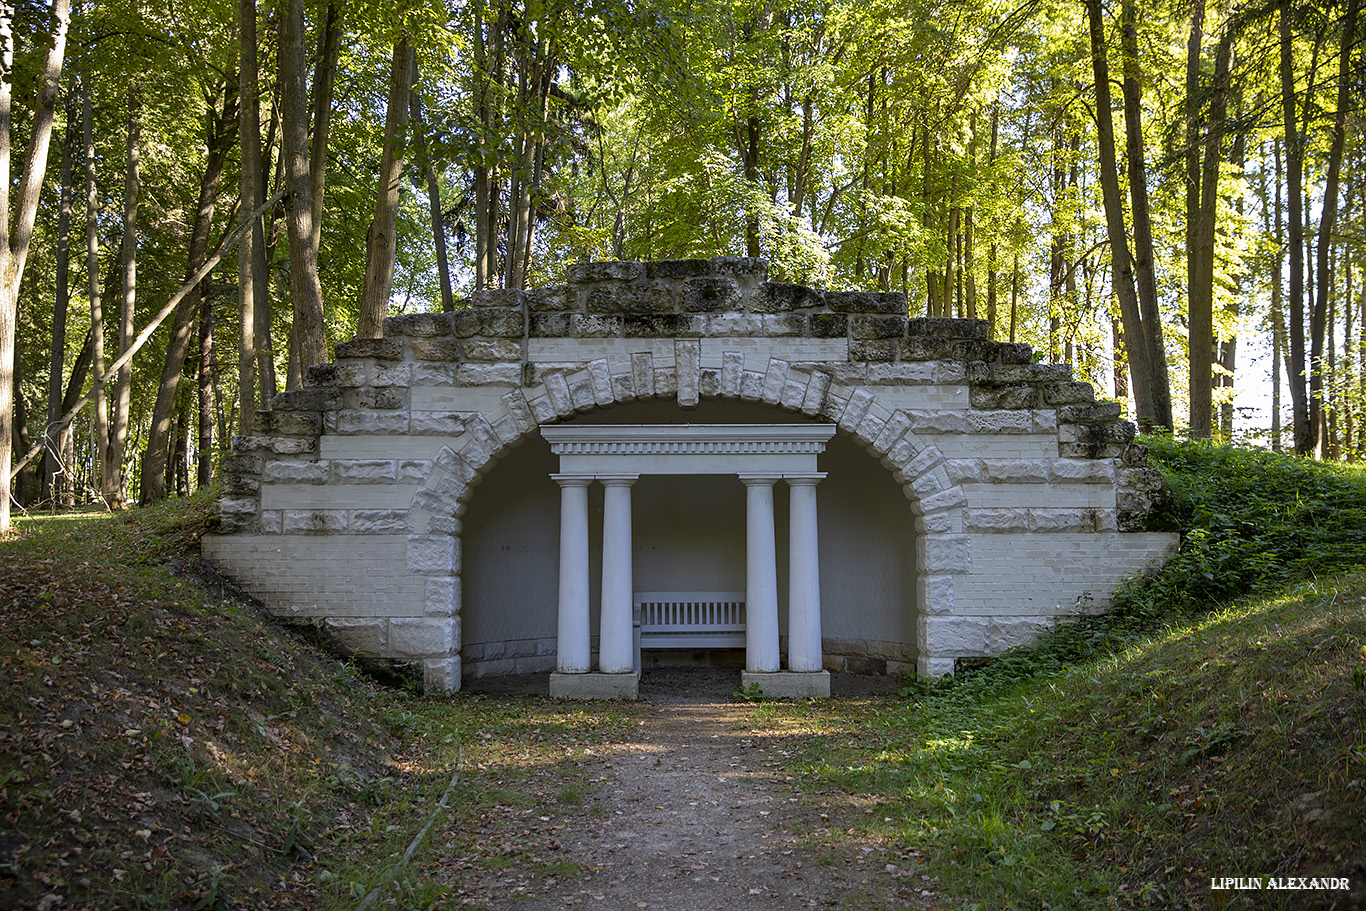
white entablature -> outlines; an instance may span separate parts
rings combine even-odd
[[[790,475],[810,475],[817,472],[816,458],[836,431],[835,424],[664,424],[660,425],[557,425],[541,427],[541,434],[550,444],[552,452],[560,457],[560,474],[589,476],[614,475],[717,474],[762,475],[780,479]]]

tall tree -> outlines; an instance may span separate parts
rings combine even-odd
[[[79,152],[79,103],[75,93],[69,93],[67,97],[61,167],[59,179],[59,207],[56,246],[54,310],[49,362],[47,414],[41,495],[43,501],[55,504],[57,499],[56,480],[61,470],[65,436],[54,428],[62,413],[63,380],[66,342],[66,327],[70,298],[70,250],[73,201],[74,161]]]
[[[405,33],[394,43],[381,162],[378,176],[374,216],[367,234],[365,275],[357,331],[359,337],[380,338],[383,334],[383,321],[388,309],[397,243],[396,233],[403,160],[401,149],[408,117],[413,67],[412,50],[408,37]]]
[[[1324,401],[1326,393],[1322,369],[1326,330],[1331,324],[1327,314],[1333,283],[1330,273],[1329,256],[1337,219],[1340,175],[1346,131],[1346,117],[1352,102],[1351,53],[1354,46],[1359,0],[1347,0],[1340,41],[1337,97],[1317,241],[1315,289],[1316,293],[1311,318],[1309,417],[1313,451],[1320,458],[1327,457],[1330,443],[1324,415]],[[1332,339],[1326,341],[1331,348]]]
[[[48,48],[42,59],[29,121],[29,140],[21,174],[15,191],[11,164],[15,71],[15,4],[10,0],[0,0],[0,535],[10,532],[10,500],[12,481],[15,346],[19,293],[33,234],[42,183],[45,176],[70,17],[70,0],[53,0]]]
[[[1155,258],[1152,234],[1152,211],[1148,194],[1148,182],[1142,118],[1142,82],[1137,33],[1138,13],[1136,0],[1124,0],[1122,7],[1123,93],[1126,136],[1126,152],[1136,257],[1133,268],[1136,294],[1138,301],[1138,323],[1132,327],[1126,322],[1123,336],[1128,344],[1144,346],[1145,371],[1149,379],[1153,427],[1171,429],[1173,424],[1169,375],[1156,282]],[[1130,328],[1140,333],[1140,338],[1128,342]],[[1143,422],[1143,411],[1136,407],[1139,419]],[[1132,351],[1130,347],[1130,364],[1132,370]]]
[[[1303,171],[1304,149],[1302,136],[1298,126],[1293,39],[1293,0],[1282,0],[1278,16],[1279,64],[1286,165],[1286,189],[1288,205],[1287,225],[1289,262],[1288,286],[1285,302],[1289,325],[1290,357],[1286,367],[1292,410],[1294,452],[1305,456],[1312,450],[1313,438],[1310,416],[1305,355],[1304,298]]]
[[[1210,438],[1212,429],[1212,383],[1215,337],[1213,315],[1215,250],[1218,205],[1218,179],[1223,156],[1223,142],[1231,60],[1237,22],[1227,22],[1218,46],[1208,114],[1204,126],[1204,139],[1193,152],[1194,161],[1203,160],[1198,169],[1188,171],[1187,199],[1187,242],[1188,264],[1187,295],[1189,338],[1189,432],[1193,438]],[[1188,106],[1197,107],[1196,99],[1188,99]],[[1200,92],[1198,77],[1194,82],[1195,92]],[[1199,132],[1188,127],[1188,142],[1192,132]],[[1193,82],[1188,80],[1187,91],[1191,91]]]
[[[120,317],[118,325],[118,352],[120,356],[129,351],[133,341],[136,311],[138,244],[138,211],[141,186],[141,101],[137,84],[129,84],[127,91],[127,122],[121,240],[118,261],[120,288]],[[120,369],[115,383],[105,470],[109,482],[106,492],[106,499],[110,508],[122,508],[126,505],[128,481],[124,476],[124,470],[131,417],[132,364],[130,359]]]
[[[318,252],[313,242],[315,227],[313,211],[313,173],[310,167],[308,104],[304,10],[302,0],[283,0],[280,8],[279,73],[282,138],[282,156],[287,190],[286,203],[286,224],[290,255],[290,290],[293,307],[293,328],[298,347],[301,370],[327,361],[327,342],[323,318],[322,292],[318,274]]]
[[[166,497],[166,465],[170,453],[172,424],[180,397],[179,392],[195,316],[202,301],[192,293],[185,295],[175,312],[149,430],[140,481],[140,501],[146,504]],[[186,282],[198,271],[208,254],[210,234],[223,170],[236,133],[237,114],[232,93],[226,85],[220,88],[223,96],[221,110],[215,97],[207,99],[208,113],[205,118],[206,159],[191,231],[185,271]]]
[[[262,334],[257,325],[268,312],[268,303],[257,299],[269,296],[265,278],[266,263],[264,230],[261,224],[253,223],[245,234],[238,250],[238,290],[239,312],[238,371],[239,375],[238,404],[240,430],[245,433],[252,429],[257,407],[257,389],[261,384],[258,354]],[[265,192],[261,146],[259,101],[260,95],[256,0],[237,0],[237,22],[239,49],[238,92],[239,96],[239,133],[241,150],[240,187],[241,207],[243,211],[254,209]]]
[[[1137,414],[1140,424],[1155,429],[1171,429],[1169,389],[1158,388],[1159,360],[1165,367],[1165,353],[1150,344],[1152,337],[1161,337],[1161,322],[1151,326],[1141,313],[1125,222],[1116,160],[1109,72],[1101,0],[1085,0],[1096,103],[1095,111],[1100,178],[1110,246],[1113,285],[1120,304]]]

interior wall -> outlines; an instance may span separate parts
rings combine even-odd
[[[555,638],[558,583],[559,487],[549,476],[558,471],[558,460],[538,435],[512,451],[479,482],[463,519],[463,562],[462,642],[470,658],[483,653],[476,645]],[[900,487],[885,469],[841,431],[817,461],[828,477],[818,486],[823,636],[842,645],[897,643],[907,655],[914,650],[916,619],[913,517]],[[634,586],[637,591],[743,591],[745,587],[745,487],[735,476],[644,476],[632,487]],[[582,423],[682,424],[687,423],[801,423],[806,417],[755,404],[711,401],[686,411],[666,402],[621,405],[582,416]],[[591,602],[595,635],[600,591],[602,488],[596,483],[589,488]],[[780,626],[786,632],[788,488],[780,482],[775,488],[775,526],[777,534]]]

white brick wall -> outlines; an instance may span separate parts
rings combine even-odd
[[[1095,610],[1107,606],[1115,588],[1132,574],[1160,565],[1175,551],[1174,536],[1163,533],[1057,533],[1049,534],[969,534],[973,559],[972,572],[957,579],[954,596],[954,614],[965,616],[1053,617],[1077,612],[1077,599],[1088,592],[1092,599],[1085,607]]]
[[[283,616],[301,619],[325,618],[423,617],[427,579],[407,572],[409,535],[279,535],[206,535],[203,552],[226,573],[240,582],[249,593],[271,605],[272,609]]]

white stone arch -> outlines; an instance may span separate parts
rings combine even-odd
[[[615,370],[605,357],[581,365],[545,368],[539,382],[507,391],[494,411],[467,413],[457,446],[443,446],[412,502],[412,529],[408,544],[408,570],[427,576],[425,613],[449,620],[450,655],[439,673],[447,690],[460,686],[461,608],[461,519],[479,480],[509,451],[538,433],[539,428],[616,404],[652,399],[675,400],[682,409],[696,406],[701,398],[768,404],[782,410],[823,417],[849,434],[890,472],[906,497],[915,522],[915,573],[919,611],[916,636],[919,674],[935,676],[953,672],[955,656],[945,650],[940,625],[952,622],[955,580],[971,571],[969,540],[963,532],[964,490],[948,476],[940,451],[913,432],[907,412],[880,404],[876,386],[836,378],[847,364],[794,364],[771,356],[763,373],[743,370],[744,355],[726,351],[721,369],[702,369],[697,339],[677,340],[675,364],[656,367],[649,353],[637,353]]]

